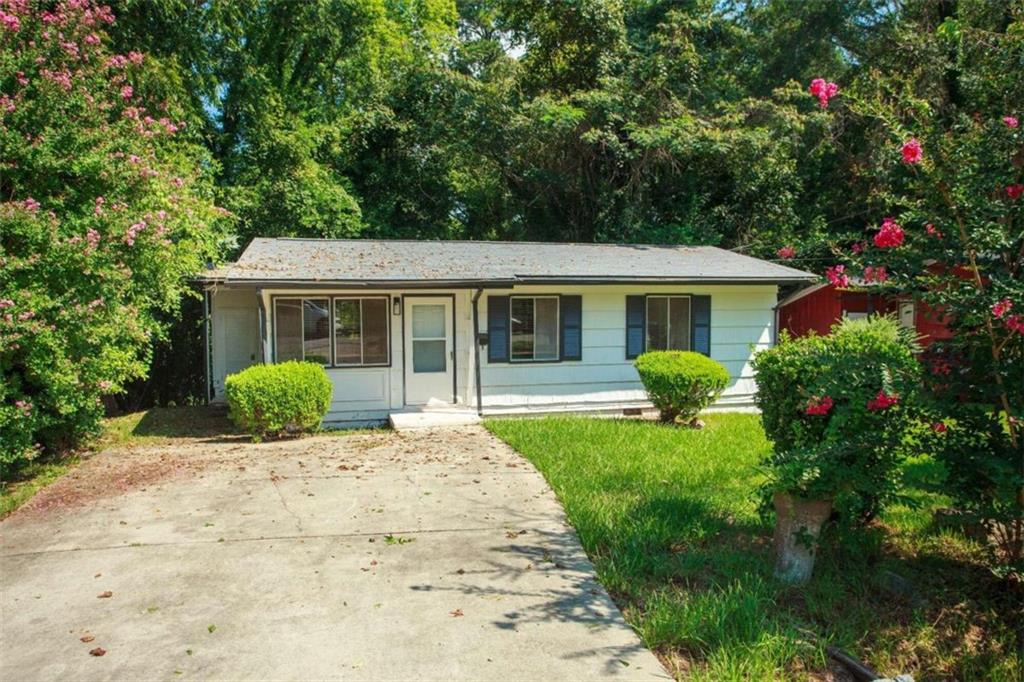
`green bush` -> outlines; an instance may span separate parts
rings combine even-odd
[[[268,435],[317,430],[331,402],[332,385],[322,366],[314,363],[291,361],[277,364],[255,365],[226,378],[225,391],[231,420],[240,428],[251,434],[257,441]]]
[[[689,422],[719,397],[729,381],[728,371],[719,363],[700,353],[685,351],[652,351],[640,355],[636,361],[636,367],[650,399],[661,414],[662,420],[668,422],[680,421]]]
[[[930,431],[918,411],[922,372],[913,331],[902,328],[892,317],[873,317],[861,320],[845,320],[835,326],[829,336],[810,336],[793,339],[783,333],[777,346],[757,354],[753,362],[758,386],[757,400],[766,434],[775,448],[767,463],[769,479],[764,492],[783,491],[807,498],[835,498],[839,511],[862,520],[870,519],[898,491],[898,466],[907,449],[916,447],[917,438]]]

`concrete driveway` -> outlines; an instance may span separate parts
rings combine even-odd
[[[551,490],[530,464],[478,426],[431,431],[331,436],[257,445],[235,439],[181,440],[170,445],[105,452],[90,459],[0,524],[0,678],[8,680],[103,679],[464,679],[551,680],[668,678],[656,658],[644,648],[601,586]]]

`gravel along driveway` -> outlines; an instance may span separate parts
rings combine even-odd
[[[632,631],[600,584],[550,488],[530,464],[478,426],[397,433],[384,431],[342,436],[325,436],[256,445],[237,439],[184,440],[163,446],[108,451],[92,457],[0,524],[0,680],[105,679],[340,679],[495,680],[667,679],[663,668]]]

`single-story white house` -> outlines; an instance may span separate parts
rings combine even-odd
[[[752,354],[773,344],[779,287],[815,280],[810,273],[713,247],[465,241],[353,240],[262,238],[252,240],[237,261],[207,272],[200,280],[206,296],[208,393],[212,401],[223,400],[225,377],[255,363],[301,359],[323,363],[335,389],[326,423],[365,424],[387,420],[392,413],[425,410],[451,410],[486,415],[530,412],[631,411],[650,407],[632,360],[647,349],[684,349],[705,353],[727,367],[731,380],[716,409],[753,409]]]

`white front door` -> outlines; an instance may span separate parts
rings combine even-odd
[[[453,301],[451,297],[434,297],[404,296],[404,340],[405,403],[409,405],[448,404],[453,401],[454,357],[453,316]]]

